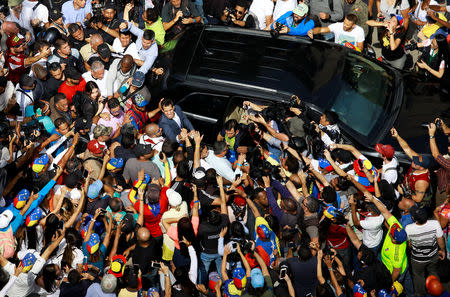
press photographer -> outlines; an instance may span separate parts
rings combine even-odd
[[[111,45],[115,38],[119,38],[119,27],[120,23],[117,17],[116,6],[114,2],[110,2],[108,1],[102,9],[94,14],[94,16],[88,21],[87,25],[95,31],[90,33],[99,33],[102,37],[104,41]]]
[[[161,15],[164,29],[167,33],[166,34],[166,40],[171,39],[176,35],[180,33],[189,25],[197,23],[201,21],[200,13],[192,1],[186,0],[172,0],[164,6]]]
[[[293,11],[289,11],[276,20],[271,26],[271,33],[273,37],[277,37],[280,34],[285,34],[299,36],[306,36],[308,31],[314,28],[314,22],[308,15],[308,7],[305,3],[300,3]]]
[[[236,5],[234,9],[229,9],[231,8],[226,7],[221,18],[223,25],[227,26],[256,29],[256,23],[253,16],[248,12],[248,5],[247,1],[243,0],[238,0]]]

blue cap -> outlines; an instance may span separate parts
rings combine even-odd
[[[91,199],[93,199],[97,198],[101,190],[102,190],[103,184],[101,180],[96,180],[95,182],[91,184],[88,188],[87,197]]]
[[[142,107],[146,106],[149,102],[148,100],[144,98],[144,96],[138,93],[134,95],[133,100],[137,107]]]
[[[262,288],[264,285],[264,277],[260,268],[253,268],[251,271],[251,283],[253,288]]]

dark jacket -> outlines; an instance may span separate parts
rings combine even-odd
[[[174,119],[168,119],[163,113],[159,121],[159,125],[162,129],[164,136],[169,139],[173,141],[177,141],[176,139],[177,135],[179,135],[181,131],[181,128],[185,128],[189,131],[194,130],[194,128],[189,120],[182,111],[180,107],[178,105],[174,105],[174,110],[176,114],[180,119],[181,123],[181,127],[179,126],[178,125]]]

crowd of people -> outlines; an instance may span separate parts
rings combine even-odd
[[[448,78],[447,7],[433,0],[425,0],[410,4],[407,0],[368,0],[317,0],[299,3],[295,0],[174,1],[9,0],[0,10],[1,30],[0,81],[0,296],[122,297],[135,296],[325,296],[449,296],[450,149],[440,152],[435,138],[449,137],[450,117],[431,118],[428,128],[430,154],[419,154],[392,128],[392,142],[410,158],[410,164],[399,163],[393,145],[380,143],[374,148],[380,156],[369,159],[341,137],[337,113],[327,110],[315,121],[307,117],[305,102],[293,95],[293,106],[267,105],[259,101],[242,101],[226,117],[213,144],[203,141],[203,127],[195,127],[175,102],[162,96],[170,66],[163,55],[175,47],[178,37],[190,27],[210,24],[271,31],[274,37],[285,34],[330,40],[365,53],[371,46],[372,27],[379,27],[382,60],[394,67],[404,69],[407,51],[422,50],[417,64],[427,80],[445,85]]]

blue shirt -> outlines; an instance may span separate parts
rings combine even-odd
[[[14,215],[14,217],[9,226],[2,229],[0,229],[0,232],[6,232],[10,226],[13,230],[13,234],[15,234],[17,230],[24,222],[27,215],[40,205],[40,204],[56,183],[56,181],[52,179],[43,187],[39,193],[39,195],[38,199],[34,200],[27,211],[23,216],[20,214],[20,210],[16,209],[13,204],[10,205],[6,208],[2,208],[2,212],[7,209],[11,210]]]
[[[56,132],[55,127],[50,117],[46,116],[41,116],[37,118],[37,121],[41,123],[49,134],[52,134]],[[30,105],[26,107],[25,112],[25,117],[30,117],[34,115],[35,115],[33,107],[33,105]],[[30,124],[34,123],[34,121],[32,121],[28,124]]]
[[[401,225],[404,229],[407,225],[414,223],[413,219],[412,218],[411,214],[405,214],[407,215],[402,215],[400,221],[399,221]]]
[[[144,49],[142,45],[142,37],[144,33],[144,30],[140,29],[132,24],[133,23],[128,22],[128,29],[133,34],[138,37],[135,43],[137,51],[138,51],[139,59],[144,61],[144,64],[137,70],[146,74],[152,66],[158,55],[158,46],[155,40],[152,45],[147,49]]]
[[[82,251],[85,257],[87,257],[88,264],[90,264],[100,269],[100,274],[103,274],[103,272],[105,256],[107,250],[103,243],[100,243],[99,249],[98,251],[100,254],[99,261],[95,262],[90,262],[89,259],[90,254],[87,249],[87,242],[83,242],[82,247]]]
[[[293,18],[293,13],[294,12],[290,11],[281,16],[275,21],[286,26],[291,30],[286,34],[290,35],[301,36],[307,36],[307,32],[312,29],[314,28],[314,21],[310,18],[305,24],[305,22],[307,18],[306,17],[297,25],[295,25]],[[272,23],[272,29],[274,29]]]
[[[83,23],[85,18],[88,13],[92,13],[92,9],[91,2],[90,0],[87,0],[84,8],[81,8],[77,10],[76,11],[73,5],[73,1],[69,1],[64,3],[61,10],[63,17],[64,24],[76,23],[79,22],[84,28],[84,23]]]

